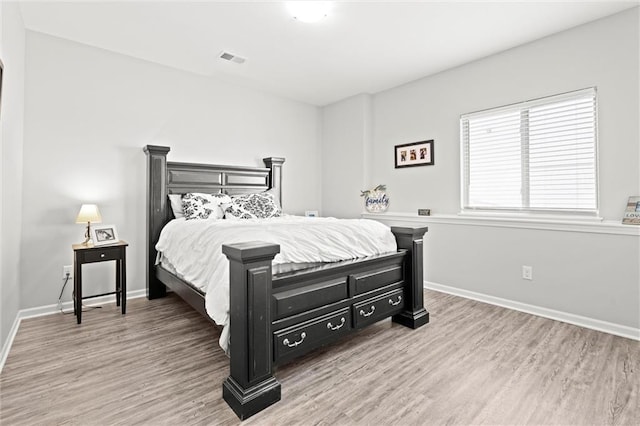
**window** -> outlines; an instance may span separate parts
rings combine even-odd
[[[578,91],[469,114],[461,115],[462,169],[462,211],[505,211],[584,214],[596,216],[598,210],[597,181],[596,94],[595,87]]]

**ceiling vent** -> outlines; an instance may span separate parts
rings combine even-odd
[[[233,62],[239,64],[243,64],[246,60],[246,58],[241,57],[225,51],[224,51],[220,53],[219,58],[223,60]]]

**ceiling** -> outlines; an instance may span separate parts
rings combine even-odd
[[[638,5],[640,1],[465,1],[335,1],[329,15],[318,23],[303,23],[290,17],[283,2],[242,1],[77,1],[71,2],[46,1],[42,2],[22,1],[20,5],[25,28],[198,74],[249,87],[303,102],[321,106],[361,93],[374,93],[481,58]],[[217,57],[222,50],[247,58],[243,65],[224,61]]]

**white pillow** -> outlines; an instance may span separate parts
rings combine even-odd
[[[224,194],[187,193],[182,196],[182,209],[186,220],[199,219],[221,219],[224,217],[224,213],[220,205],[223,204],[230,203],[231,199],[228,195]]]
[[[272,193],[266,192],[255,193],[239,195],[231,197],[231,203],[224,206],[224,215],[225,219],[243,219],[264,218],[279,217],[282,213],[281,209],[277,202],[275,197]]]
[[[168,195],[170,202],[171,208],[176,219],[184,217],[184,215],[182,207],[182,198],[183,194],[170,194]]]
[[[273,188],[270,189],[263,192],[265,194],[270,194],[273,196],[274,200],[274,201],[279,209],[282,210],[281,204],[280,197],[277,191]]]

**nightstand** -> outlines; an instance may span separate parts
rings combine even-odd
[[[127,242],[121,240],[117,243],[101,246],[88,246],[84,244],[76,244],[72,245],[74,253],[74,313],[77,319],[77,323],[81,324],[82,308],[82,300],[114,294],[116,295],[116,305],[121,306],[122,314],[126,314],[126,252]],[[82,265],[88,263],[103,262],[106,261],[116,261],[116,282],[115,291],[101,294],[83,297],[82,292]]]

